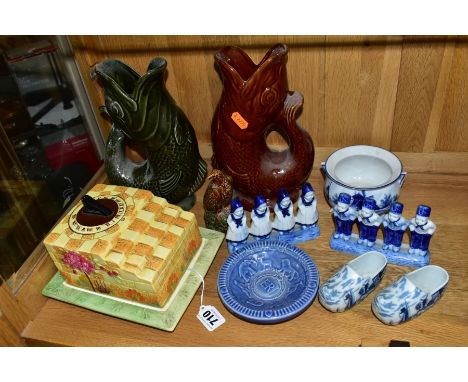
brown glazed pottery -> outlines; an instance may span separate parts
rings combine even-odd
[[[225,47],[216,53],[215,58],[223,83],[223,91],[212,122],[213,157],[212,161],[213,167],[222,170],[233,178],[235,195],[241,199],[245,209],[250,210],[253,206],[253,198],[258,194],[263,195],[272,207],[278,191],[282,186],[289,191],[292,199],[296,199],[302,183],[307,180],[313,165],[314,151],[312,140],[308,133],[296,124],[296,119],[303,104],[303,97],[299,92],[288,91],[286,65],[288,49],[286,45],[278,44],[271,48],[258,65],[254,64],[249,56],[238,47]],[[277,131],[288,144],[288,149],[281,151],[273,150],[268,147],[266,139],[271,131]]]

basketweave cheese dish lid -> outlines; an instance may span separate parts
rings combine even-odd
[[[149,191],[128,187],[111,185],[97,184],[87,193],[88,197],[78,203],[52,230],[43,241],[55,262],[63,253],[63,249],[89,255],[97,264],[110,269],[117,268],[124,271],[126,276],[136,281],[154,283],[172,260],[171,257],[181,242],[185,228],[194,225],[195,214],[183,210],[179,207],[168,203],[165,199],[155,196]]]

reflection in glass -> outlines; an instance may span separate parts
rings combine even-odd
[[[2,36],[0,40],[0,277],[6,279],[17,271],[64,211],[101,165],[101,161],[96,153],[95,144],[88,133],[89,128],[82,117],[80,106],[62,64],[63,59],[53,37],[27,36]]]

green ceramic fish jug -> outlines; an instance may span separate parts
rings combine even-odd
[[[109,181],[113,184],[146,189],[174,204],[178,204],[186,210],[191,208],[195,201],[195,192],[204,182],[207,171],[207,165],[200,155],[194,130],[190,122],[169,94],[165,86],[165,76],[167,64],[165,58],[157,57],[151,61],[145,74],[141,76],[130,67],[118,60],[107,60],[96,65],[92,73],[92,78],[97,79],[105,91],[105,106],[100,108],[113,122],[106,145],[105,168]],[[136,161],[128,154],[137,150],[140,160]]]

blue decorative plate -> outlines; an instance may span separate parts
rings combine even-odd
[[[257,323],[277,323],[291,319],[298,315],[308,308],[315,298],[319,285],[319,276],[317,268],[311,258],[301,249],[281,241],[266,240],[252,243],[245,246],[230,255],[221,268],[218,277],[218,292],[223,303],[229,311],[243,319]]]

